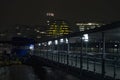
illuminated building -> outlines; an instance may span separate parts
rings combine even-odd
[[[55,14],[51,12],[47,12],[49,13],[46,13],[46,20],[47,18],[46,22],[48,26],[50,25],[50,21],[53,20],[54,20],[54,18]]]
[[[75,24],[79,27],[79,31],[83,31],[96,28],[97,27],[99,27],[105,24],[99,23],[77,23]]]
[[[49,13],[51,12],[47,13],[46,12],[46,16],[52,16],[53,18],[54,14],[55,13]]]
[[[53,20],[55,21],[50,21],[50,26],[49,24],[50,28],[47,30],[48,36],[56,37],[59,36],[66,35],[72,32],[70,29],[70,28],[66,22],[62,20]]]

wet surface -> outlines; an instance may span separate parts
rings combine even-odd
[[[46,73],[46,80],[79,80],[79,79],[71,75],[59,70],[53,69],[48,67],[44,67],[44,68],[47,72]]]
[[[38,79],[37,79],[36,75],[35,75],[33,70],[32,67],[24,65],[11,65],[13,66],[5,67],[1,67],[0,70],[0,80],[40,80]]]
[[[75,77],[71,75],[66,73],[59,70],[54,69],[47,67],[42,67],[34,68],[30,66],[22,65],[11,65],[13,66],[5,67],[1,67],[0,70],[0,80],[80,80]]]

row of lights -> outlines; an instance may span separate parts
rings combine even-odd
[[[85,42],[88,42],[89,36],[88,38],[88,34],[84,34],[82,38]],[[68,43],[68,39],[66,37],[64,41],[64,39],[60,39],[60,43],[65,43],[63,42]],[[58,40],[55,40],[55,45],[58,45]],[[48,45],[51,45],[52,43],[52,41],[48,41]],[[41,46],[41,43],[37,44],[40,46]],[[42,43],[42,45],[47,45],[44,43]]]
[[[38,28],[37,30],[35,27],[34,31],[38,33],[44,34],[47,33],[42,31],[41,33]],[[23,34],[19,32],[15,33],[19,36]],[[19,27],[18,25],[16,28],[17,30],[21,28]],[[29,28],[25,29],[29,31],[31,29]],[[41,38],[41,36],[37,36],[36,38]]]
[[[49,16],[54,17],[54,13],[46,13],[46,16]]]
[[[43,44],[39,43],[38,45],[40,46],[42,45],[46,46],[46,44],[51,45],[52,45],[53,42],[51,41],[46,42],[48,43],[41,43]],[[65,43],[63,42],[68,43],[68,39],[66,37],[65,41],[64,39],[60,39],[60,43]],[[58,40],[56,40],[54,41],[55,45],[58,45]]]

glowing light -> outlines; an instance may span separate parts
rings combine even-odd
[[[17,33],[17,35],[21,35],[21,33]]]
[[[29,48],[30,50],[34,50],[34,45],[32,43]]]
[[[117,47],[116,43],[114,46]]]
[[[58,43],[58,40],[55,40],[55,45],[59,44]]]
[[[47,21],[48,24],[50,21]]]
[[[88,23],[88,25],[92,25],[92,23]]]
[[[47,32],[40,32],[41,34],[45,34]]]
[[[68,39],[67,38],[65,39],[66,43],[68,43]]]
[[[36,32],[40,32],[38,29]]]
[[[52,16],[53,18],[54,14],[55,13],[49,13],[51,12],[47,13],[46,12],[46,16]]]
[[[37,44],[40,46],[41,46],[41,43]]]
[[[52,43],[52,41],[48,41],[48,45],[51,45]]]
[[[43,46],[45,43],[42,43]]]
[[[85,42],[88,42],[89,36],[88,38],[88,34],[84,34],[83,36],[85,36],[81,39],[84,39]]]
[[[64,41],[64,39],[60,39],[60,42],[63,43]]]

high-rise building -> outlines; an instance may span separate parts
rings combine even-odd
[[[63,20],[52,20],[54,21],[50,21],[50,25],[48,26],[50,26],[48,30],[47,29],[48,36],[56,37],[66,35],[72,32],[69,25]]]
[[[105,24],[99,23],[77,23],[75,24],[79,27],[79,31],[83,31],[96,28],[97,27],[99,27]]]
[[[46,22],[48,26],[50,25],[50,21],[53,20],[54,20],[54,18],[55,14],[51,12],[47,12],[49,13],[46,13],[46,18],[47,16],[46,20],[47,18]]]

